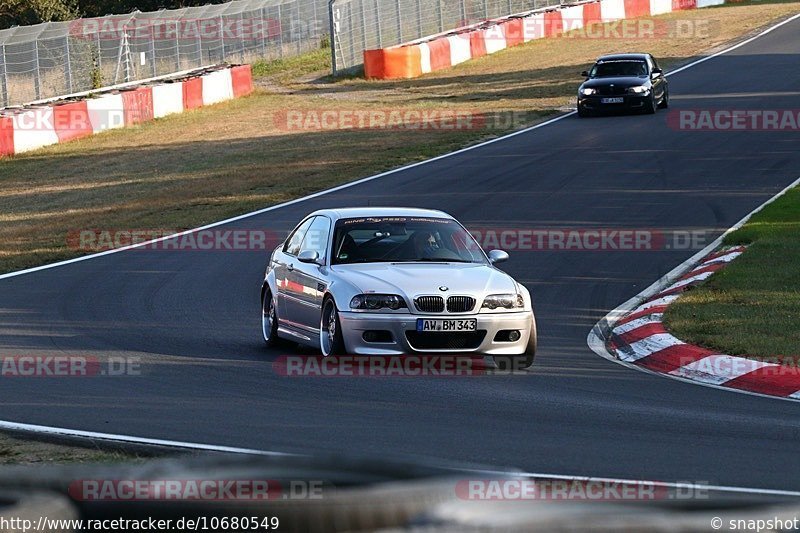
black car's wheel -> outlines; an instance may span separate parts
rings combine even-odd
[[[268,287],[264,292],[262,299],[262,332],[264,341],[267,347],[274,347],[279,343],[278,330],[278,319],[277,312],[271,292]]]
[[[585,118],[591,115],[590,114],[584,107],[580,106],[577,106],[577,115],[581,118]]]
[[[324,300],[322,310],[320,328],[320,349],[324,357],[344,354],[345,350],[343,337],[337,309],[333,298],[329,297]]]
[[[534,361],[538,343],[536,321],[534,315],[532,322],[529,340],[524,353],[520,355],[508,356],[494,356],[495,363],[500,370],[509,371],[523,370],[531,367]]]
[[[656,113],[657,107],[654,94],[651,94],[651,97],[647,99],[647,100],[644,104],[644,112],[647,114],[652,114]]]
[[[663,97],[658,107],[662,109],[665,109],[669,107],[669,93],[668,89],[665,89]]]

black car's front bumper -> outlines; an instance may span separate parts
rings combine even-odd
[[[646,110],[652,99],[652,94],[649,92],[642,94],[629,94],[608,96],[604,95],[579,96],[577,104],[579,108],[587,112],[598,113],[630,112]],[[609,98],[622,98],[622,103],[603,103],[603,100]]]

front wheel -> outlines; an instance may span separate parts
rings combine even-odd
[[[647,114],[655,114],[657,106],[656,107],[655,95],[651,93],[651,96],[644,105],[644,112]]]
[[[324,357],[343,354],[345,351],[341,325],[335,303],[333,299],[329,297],[324,301],[322,310],[320,326],[320,349]]]
[[[665,89],[664,94],[660,103],[658,107],[662,109],[665,109],[669,107],[669,93],[668,89]]]
[[[500,370],[508,371],[523,370],[531,367],[534,361],[538,342],[535,316],[533,315],[529,339],[524,353],[520,355],[504,356],[494,356],[495,363]]]
[[[271,348],[276,346],[279,340],[278,335],[278,321],[277,312],[273,298],[269,289],[266,289],[262,299],[262,332],[264,341],[267,346]]]

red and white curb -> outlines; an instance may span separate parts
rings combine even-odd
[[[662,322],[664,312],[680,295],[706,280],[742,254],[746,250],[742,246],[720,250],[706,257],[695,267],[617,319],[610,327],[606,336],[606,349],[615,357],[625,363],[654,372],[714,386],[791,399],[800,399],[800,368],[723,354],[716,351],[685,343],[668,332]]]
[[[253,92],[252,74],[250,65],[206,69],[173,79],[156,81],[118,89],[96,92],[80,99],[72,99],[44,104],[0,109],[0,156],[10,156],[100,133],[107,130],[131,126],[151,120],[244,96]]]

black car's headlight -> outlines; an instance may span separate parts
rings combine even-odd
[[[649,91],[649,87],[642,85],[644,86],[640,86],[628,87],[627,92],[635,94],[645,94]]]
[[[353,297],[350,302],[350,309],[369,310],[377,310],[385,308],[395,310],[408,307],[403,297],[397,295],[387,294],[360,294]]]
[[[584,95],[585,96],[589,96],[597,93],[597,89],[589,87],[590,88],[584,88],[580,89],[580,94]]]
[[[492,310],[500,308],[505,309],[515,309],[524,307],[524,298],[520,293],[514,294],[495,294],[487,296],[484,300],[482,305],[482,309],[488,309]]]

